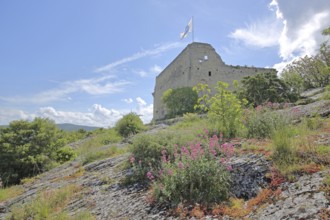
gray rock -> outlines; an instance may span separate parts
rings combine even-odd
[[[302,92],[300,95],[301,97],[306,98],[312,97],[323,92],[324,92],[325,89],[323,88],[314,88],[316,89],[312,89]]]
[[[300,177],[297,182],[284,185],[287,189],[282,192],[280,196],[281,199],[273,204],[268,205],[268,206],[257,213],[250,215],[248,219],[262,219],[266,220],[289,219],[319,219],[319,214],[321,210],[325,208],[330,210],[329,203],[324,192],[319,190],[325,175],[323,172],[319,172],[312,175],[308,175]]]
[[[232,166],[231,177],[232,181],[231,186],[231,193],[235,195],[235,196],[239,198],[243,198],[247,200],[254,197],[258,194],[261,189],[267,187],[269,184],[269,180],[264,176],[269,172],[270,168],[270,162],[265,159],[263,155],[248,154],[240,157],[232,157],[228,164]]]

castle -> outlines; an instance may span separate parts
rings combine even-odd
[[[193,42],[186,47],[156,78],[156,82],[153,95],[154,99],[153,120],[161,120],[165,118],[167,113],[166,107],[161,98],[163,94],[166,90],[184,87],[191,87],[195,86],[199,83],[206,83],[212,88],[216,85],[219,80],[231,84],[235,80],[240,81],[243,77],[263,73],[276,72],[276,69],[261,68],[226,65],[210,44]]]

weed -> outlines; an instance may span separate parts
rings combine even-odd
[[[247,137],[252,138],[250,137],[259,138],[270,138],[273,134],[275,130],[279,130],[283,127],[287,126],[291,120],[289,116],[284,115],[284,114],[269,110],[269,108],[265,107],[258,106],[255,110],[250,110],[246,111],[246,116],[245,124],[247,131]]]
[[[82,163],[83,165],[99,160],[111,157],[117,155],[123,154],[127,152],[127,148],[120,148],[116,146],[112,146],[105,149],[88,149],[81,158],[82,158]]]
[[[86,212],[79,213],[74,217],[69,216],[66,212],[63,211],[64,209],[69,203],[71,201],[79,196],[81,191],[81,187],[76,185],[69,185],[63,188],[52,190],[46,190],[41,192],[37,195],[36,199],[29,203],[26,203],[22,205],[17,205],[12,208],[11,213],[7,218],[12,220],[19,219],[80,219],[94,219],[91,215]]]
[[[7,188],[0,188],[0,202],[6,201],[8,199],[13,198],[20,195],[24,192],[24,188],[23,187],[19,185],[14,185],[16,186],[12,186]]]

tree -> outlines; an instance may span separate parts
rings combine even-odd
[[[298,73],[294,72],[283,72],[281,76],[281,78],[285,83],[288,87],[289,91],[297,97],[299,97],[300,93],[304,91],[304,81],[303,79]]]
[[[304,90],[312,88],[323,87],[330,83],[330,75],[329,68],[326,63],[329,58],[330,53],[327,54],[326,50],[326,46],[324,46],[321,53],[313,57],[307,56],[300,58],[287,66],[283,71],[284,74],[298,74],[303,80]]]
[[[269,102],[279,102],[292,101],[296,101],[297,97],[288,87],[282,80],[278,78],[276,73],[269,72],[271,73],[261,73],[256,75],[243,78],[241,87],[237,92],[240,98],[248,100],[248,102],[255,106],[263,104]]]
[[[139,116],[135,113],[131,112],[131,113],[125,115],[116,123],[115,128],[116,130],[121,136],[126,137],[136,134],[145,129],[142,121]]]
[[[292,77],[296,77],[293,75],[299,75],[303,82],[303,91],[312,88],[323,87],[327,86],[330,82],[330,46],[327,40],[321,44],[318,53],[314,56],[307,56],[300,58],[292,63],[286,66],[286,67],[283,71],[282,75],[285,75],[284,79],[286,83],[290,84]],[[322,33],[324,35],[330,35],[330,26],[329,28],[324,29]],[[293,87],[293,89],[297,90],[297,87]]]
[[[163,93],[162,100],[165,104],[169,112],[167,116],[167,117],[172,118],[176,116],[181,116],[186,113],[190,113],[195,112],[194,107],[197,102],[198,96],[196,92],[190,87],[182,87],[184,88],[170,89],[168,90]]]
[[[9,127],[0,130],[0,177],[5,184],[17,184],[23,178],[32,176],[47,170],[56,160],[56,152],[65,145],[65,140],[62,139],[61,133],[52,120],[37,118],[30,122],[24,120],[14,121],[10,123]]]
[[[220,132],[226,137],[234,137],[238,132],[243,125],[241,120],[242,118],[242,105],[244,104],[244,100],[242,101],[237,98],[233,93],[227,90],[229,84],[219,81],[215,88],[215,92],[213,95],[211,90],[207,84],[198,84],[194,89],[199,95],[198,103],[195,107],[196,109],[200,109],[205,112],[207,112],[208,119],[210,120],[212,125],[211,129],[215,132]]]

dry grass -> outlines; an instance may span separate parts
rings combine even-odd
[[[32,201],[23,205],[17,205],[12,208],[10,216],[6,219],[14,220],[19,219],[59,219],[67,220],[72,219],[78,219],[78,215],[80,219],[94,219],[94,217],[87,212],[83,212],[79,213],[75,216],[69,216],[64,210],[67,205],[72,201],[76,199],[80,198],[82,190],[82,186],[74,185],[73,184],[59,189],[55,189],[45,190],[39,193],[36,198]]]
[[[24,192],[24,188],[23,187],[19,185],[14,185],[16,186],[12,186],[7,188],[0,188],[0,202],[3,202],[11,198],[14,198],[20,195]]]

